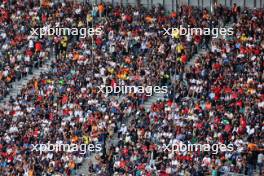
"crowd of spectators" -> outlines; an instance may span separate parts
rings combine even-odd
[[[255,169],[259,175],[263,174],[264,128],[263,115],[263,81],[264,77],[263,66],[263,27],[263,10],[245,11],[233,11],[238,14],[229,15],[229,19],[234,23],[230,23],[235,32],[233,36],[228,36],[211,41],[211,48],[196,58],[193,67],[186,69],[176,62],[176,77],[175,84],[171,85],[167,101],[159,101],[153,104],[150,113],[140,109],[131,122],[120,130],[119,144],[110,151],[109,172],[118,175],[129,173],[133,175],[151,175],[155,173],[162,175],[216,175],[228,173],[233,174],[238,173],[252,176]],[[198,151],[179,151],[173,152],[166,150],[161,146],[172,144],[214,144],[221,143],[226,145],[233,144],[234,150],[230,151],[222,151],[218,153]],[[216,12],[222,12],[221,7],[217,7]]]
[[[0,89],[1,87],[0,96],[0,100],[8,94],[8,90],[12,87],[10,83],[20,79],[32,73],[33,68],[37,68],[41,66],[44,61],[50,56],[51,40],[47,37],[40,39],[36,36],[31,36],[31,28],[38,26],[42,26],[45,22],[45,16],[40,14],[40,8],[36,5],[33,9],[33,3],[26,2],[20,1],[13,1],[9,5],[8,1],[3,1],[0,8],[0,51]]]
[[[3,26],[16,24],[18,29],[12,31],[26,38],[11,53],[10,65],[15,65],[19,68],[27,68],[38,59],[46,55],[54,49],[55,58],[49,71],[38,78],[33,78],[16,98],[10,100],[0,111],[0,175],[74,175],[86,156],[77,152],[42,152],[32,151],[32,144],[57,143],[101,143],[103,147],[97,163],[91,163],[89,172],[99,175],[150,175],[154,173],[161,175],[191,174],[202,175],[212,170],[242,172],[246,162],[250,172],[254,156],[244,155],[244,149],[237,147],[233,153],[222,153],[215,155],[208,153],[187,153],[172,155],[159,150],[157,146],[164,142],[175,140],[201,142],[219,142],[245,145],[249,142],[259,144],[263,143],[263,88],[261,80],[263,80],[263,12],[256,11],[234,15],[232,11],[222,6],[216,7],[214,15],[205,9],[198,9],[188,6],[182,6],[179,12],[168,13],[159,5],[148,10],[140,6],[134,7],[126,7],[101,4],[94,6],[87,4],[78,4],[73,1],[64,3],[39,4],[33,1],[16,1],[10,4],[2,2],[2,8],[12,20]],[[141,105],[149,98],[144,94],[106,95],[98,91],[97,86],[106,86],[125,85],[159,86],[167,85],[169,89],[168,101],[160,101],[154,104],[148,113]],[[196,35],[180,36],[176,34],[165,37],[163,28],[175,27],[188,24],[193,27],[216,27],[229,23],[234,17],[239,19],[235,27],[235,36],[213,40],[211,47],[207,44],[211,41],[210,37]],[[27,38],[29,28],[57,25],[65,27],[102,27],[103,34],[98,36],[82,38],[78,36],[49,36],[39,40],[38,36]],[[200,47],[208,52],[196,60],[193,67],[186,69],[185,65]],[[14,37],[10,28],[5,29],[3,44]],[[107,147],[106,142],[110,141],[118,133],[118,145]],[[13,79],[20,78],[13,74]],[[125,123],[132,118],[131,123]],[[2,55],[6,50],[1,49]],[[23,54],[30,52],[30,56]],[[175,76],[176,80],[171,81]]]

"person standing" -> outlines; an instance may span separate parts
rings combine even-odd
[[[98,5],[99,17],[101,18],[104,12],[105,7],[104,7],[103,3],[101,3]]]
[[[237,23],[237,17],[239,10],[239,8],[235,2],[232,8],[232,9],[233,23]]]
[[[259,175],[262,175],[263,171],[262,173],[262,170],[264,159],[264,154],[263,153],[259,153],[257,159],[257,164],[259,171]]]

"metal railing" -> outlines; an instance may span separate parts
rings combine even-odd
[[[264,8],[264,0],[76,0],[74,1],[83,2],[92,2],[96,4],[103,2],[106,3],[110,3],[113,5],[117,5],[117,4],[125,6],[130,5],[135,6],[139,3],[145,7],[150,9],[153,5],[157,5],[160,4],[165,7],[166,10],[170,11],[174,11],[180,7],[182,5],[189,5],[196,6],[202,8],[210,8],[213,4],[217,3],[219,4],[220,3],[225,6],[230,7],[235,3],[243,9],[246,7],[251,9],[256,8]]]

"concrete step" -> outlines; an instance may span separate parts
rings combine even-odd
[[[84,161],[81,166],[78,170],[78,174],[80,175],[87,176],[89,175],[90,176],[93,174],[89,173],[89,167],[93,164],[97,164],[98,162],[96,158],[96,154],[93,154],[91,155],[85,159],[84,160]]]
[[[145,102],[143,106],[144,106],[144,107],[147,111],[151,109],[152,104],[158,101],[159,100],[164,100],[166,96],[166,94],[164,93],[159,93],[161,94],[156,94],[149,99],[149,100]]]
[[[12,87],[11,89],[10,87],[9,93],[4,99],[0,101],[0,107],[4,107],[5,104],[10,100],[11,96],[14,98],[20,93],[22,88],[27,85],[27,84],[33,77],[38,78],[42,72],[47,72],[50,68],[52,61],[56,60],[53,54],[52,57],[47,60],[45,64],[42,67],[33,69],[33,74],[30,74],[18,81],[11,83]]]

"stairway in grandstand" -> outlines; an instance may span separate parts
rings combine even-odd
[[[89,167],[92,162],[93,164],[98,162],[95,157],[96,157],[97,154],[93,154],[91,155],[85,159],[82,165],[77,172],[79,174],[85,176],[91,175],[89,172]],[[151,106],[153,103],[158,101],[159,100],[165,100],[167,96],[166,94],[155,94],[150,98],[143,104],[144,108],[148,111],[150,110]],[[194,64],[195,60],[199,55],[204,53],[206,51],[204,50],[200,50],[199,52],[192,57],[186,65],[186,69],[187,68]],[[118,139],[117,134],[115,134],[112,139],[111,139],[108,141],[106,141],[107,146],[105,147],[107,148],[112,145],[115,146],[116,146],[119,140]],[[126,124],[127,126],[132,119],[132,118],[131,118],[126,121]],[[115,98],[118,99],[120,101],[124,98],[122,97]]]
[[[92,154],[84,160],[82,165],[81,166],[77,171],[78,175],[86,176],[90,176],[93,174],[89,173],[89,166],[98,162],[96,159],[96,155],[98,154]],[[158,101],[159,100],[165,100],[167,96],[166,94],[155,94],[144,103],[143,105],[146,110],[149,111],[153,103]],[[200,49],[199,51],[198,49],[198,53],[194,54],[190,60],[187,63],[185,67],[187,69],[194,64],[197,57],[205,53],[206,52],[204,49]],[[115,146],[116,146],[119,140],[118,139],[117,134],[115,134],[110,140],[106,141],[106,148],[107,148],[112,145]],[[119,102],[125,97],[116,97],[114,98],[119,100]],[[132,119],[132,118],[131,118],[126,121],[126,124],[127,126]],[[229,24],[225,26],[227,27],[226,28],[232,25]],[[173,80],[174,75],[171,79],[172,82]],[[175,107],[172,107],[172,109],[173,111]],[[222,35],[221,38],[223,37]]]
[[[144,106],[146,110],[150,110],[153,103],[157,102],[159,100],[164,100],[166,99],[166,95],[164,94],[156,94],[148,100],[144,105]],[[199,52],[192,56],[192,57],[188,62],[185,67],[186,69],[190,67],[190,66],[194,64],[196,58],[200,55],[206,52],[205,51],[205,50],[202,49],[198,51]],[[172,82],[173,80],[174,75],[171,79]]]
[[[89,167],[92,162],[94,164],[98,162],[96,159],[96,155],[98,154],[93,154],[91,155],[85,159],[82,165],[77,172],[79,174],[85,176],[91,176],[91,174],[89,172]],[[167,95],[165,94],[154,94],[149,100],[145,102],[143,106],[144,106],[146,110],[150,109],[151,105],[152,104],[158,100],[162,100]],[[119,140],[117,136],[117,134],[113,134],[115,135],[110,140],[106,141],[106,148],[108,149],[111,145],[116,146]],[[125,124],[127,126],[130,122],[133,119],[131,118],[127,120]],[[122,97],[121,96],[119,99],[118,97],[119,103],[122,99]]]
[[[16,98],[17,96],[20,92],[23,87],[27,85],[28,81],[32,79],[33,77],[38,79],[42,72],[43,73],[47,72],[50,68],[52,61],[56,59],[55,58],[53,54],[52,57],[48,59],[45,63],[43,63],[42,67],[36,68],[35,68],[32,70],[33,74],[30,74],[18,81],[11,83],[12,84],[12,88],[10,88],[9,93],[4,99],[0,101],[0,107],[5,107],[5,106],[10,99],[11,97]]]

